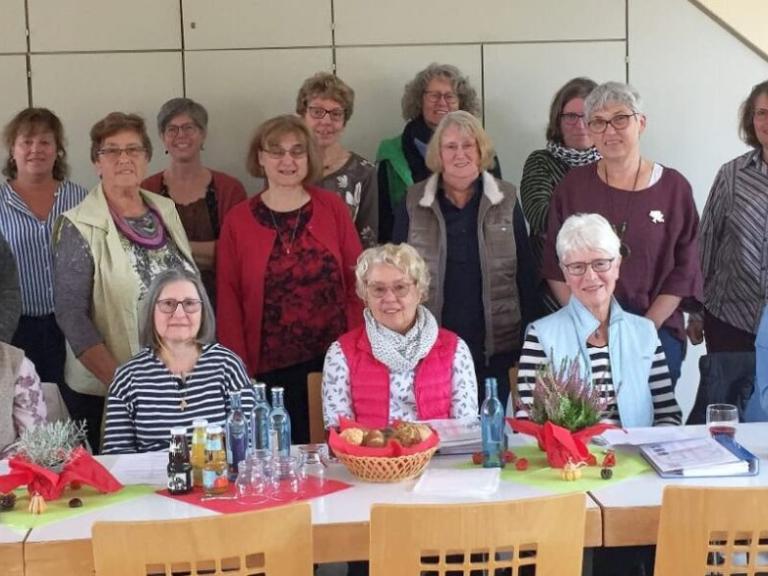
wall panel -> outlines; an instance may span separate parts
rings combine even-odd
[[[323,46],[331,44],[331,0],[226,0],[225,4],[219,0],[183,0],[185,47],[191,49]]]
[[[0,17],[0,53],[15,53],[26,52],[27,48],[25,32],[26,25],[25,16],[24,0],[2,0],[2,17]]]
[[[272,116],[294,112],[297,92],[304,79],[320,70],[330,70],[332,66],[331,49],[293,49],[289,50],[273,50],[189,52],[185,59],[188,96],[201,102],[209,110],[210,120],[205,162],[240,178],[251,194],[258,186],[257,182],[247,174],[244,166],[248,143],[257,125]]]
[[[0,92],[0,126],[4,126],[18,111],[28,106],[26,66],[26,60],[24,56],[19,55],[17,56],[0,56],[0,78],[3,78],[3,88]]]
[[[181,63],[180,53],[153,53],[37,55],[32,56],[33,101],[35,105],[49,107],[60,116],[67,132],[69,144],[68,153],[72,169],[72,178],[90,188],[97,180],[89,157],[90,145],[89,132],[92,125],[111,111],[137,112],[145,118],[155,151],[150,167],[150,174],[165,164],[162,146],[157,135],[155,117],[160,105],[168,99],[182,94]],[[66,79],[66,86],[62,86],[62,79]]]

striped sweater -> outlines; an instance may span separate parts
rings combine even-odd
[[[228,349],[218,344],[204,345],[197,363],[184,381],[170,372],[161,359],[149,348],[144,349],[118,369],[109,391],[103,447],[103,453],[127,453],[163,450],[168,448],[171,428],[176,426],[191,427],[194,420],[203,418],[212,424],[224,424],[229,411],[229,394],[233,391],[243,390],[243,411],[249,414],[253,405],[253,393],[242,361]]]
[[[670,376],[662,346],[658,343],[653,360],[648,381],[653,403],[654,417],[654,425],[680,425],[682,421],[682,413],[672,390]],[[533,402],[532,394],[537,370],[549,361],[538,339],[534,326],[530,326],[523,347],[519,363],[518,377],[519,409],[516,417],[527,417],[527,410]],[[588,348],[593,380],[605,402],[605,409],[601,420],[620,426],[621,422],[616,402],[616,391],[613,384],[608,346],[599,347],[588,344]]]

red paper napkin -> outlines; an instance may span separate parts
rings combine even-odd
[[[392,438],[390,438],[385,446],[381,447],[371,447],[354,445],[341,438],[339,432],[332,428],[329,435],[328,443],[334,453],[356,456],[392,457],[412,455],[426,451],[438,445],[440,440],[437,432],[433,429],[433,434],[428,438],[420,443],[414,444],[408,447],[403,446]],[[340,427],[341,431],[351,428],[359,428],[367,431],[367,428],[350,419],[340,417]]]
[[[589,451],[586,444],[593,436],[600,434],[607,429],[617,427],[611,424],[597,424],[583,429],[576,432],[572,432],[560,426],[547,422],[543,425],[522,419],[507,418],[507,422],[513,430],[535,437],[541,450],[546,452],[549,465],[554,468],[563,468],[570,460],[574,463],[584,462],[590,465],[595,465],[594,457]]]

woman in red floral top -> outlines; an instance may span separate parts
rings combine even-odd
[[[322,172],[321,160],[309,131],[299,117],[285,115],[268,120],[259,127],[250,144],[247,166],[252,176],[265,178],[265,189],[255,197],[238,205],[227,214],[217,247],[218,340],[243,358],[250,376],[271,386],[285,386],[285,403],[292,419],[292,442],[297,443],[309,442],[307,394],[307,373],[322,370],[324,355],[329,345],[343,333],[362,322],[362,307],[355,293],[354,265],[362,247],[347,207],[336,194],[310,185]]]

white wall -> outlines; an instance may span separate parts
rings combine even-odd
[[[736,135],[736,111],[751,85],[768,77],[768,65],[686,0],[488,0],[470,5],[464,0],[164,0],[136,0],[129,6],[117,0],[27,0],[28,24],[23,0],[3,0],[3,16],[0,20],[0,75],[5,81],[0,96],[0,121],[4,122],[28,102],[51,107],[61,116],[67,129],[74,179],[90,186],[96,181],[88,157],[90,126],[111,109],[135,110],[146,116],[157,150],[151,169],[160,169],[165,161],[154,127],[155,112],[165,99],[184,93],[208,106],[211,119],[205,162],[240,177],[252,193],[255,184],[244,169],[245,146],[256,125],[273,114],[293,112],[299,82],[316,70],[336,70],[357,92],[356,109],[344,139],[349,147],[371,158],[380,139],[397,133],[403,128],[398,106],[404,83],[431,61],[457,64],[470,78],[483,98],[485,124],[496,143],[506,179],[517,183],[526,154],[543,145],[548,106],[555,89],[572,76],[588,75],[599,81],[629,79],[644,95],[649,121],[642,148],[647,156],[680,170],[693,184],[699,209],[703,208],[710,182],[720,164],[744,150]],[[698,380],[694,349],[684,367],[679,400],[688,408]],[[29,53],[24,28],[29,28]]]

